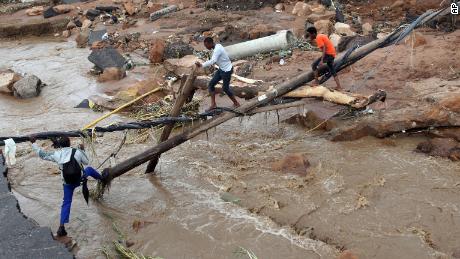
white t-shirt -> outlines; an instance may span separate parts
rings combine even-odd
[[[227,53],[224,48],[221,44],[216,44],[214,48],[212,58],[208,61],[203,64],[203,67],[208,67],[214,64],[218,64],[217,65],[222,71],[227,72],[231,71],[232,67],[232,64],[230,59]]]

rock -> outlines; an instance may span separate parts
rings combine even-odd
[[[127,2],[123,3],[123,8],[125,9],[126,13],[130,15],[134,15],[136,11],[134,6],[132,2]]]
[[[448,158],[454,161],[458,161],[460,158],[460,143],[454,139],[448,138],[435,138],[418,144],[416,150],[418,152],[427,154],[431,156],[441,157]]]
[[[297,2],[293,9],[292,14],[296,15],[300,17],[304,17],[311,14],[312,12],[311,7],[312,6],[308,4],[303,2]]]
[[[70,30],[66,30],[62,32],[62,36],[65,38],[69,38],[71,35],[71,31]]]
[[[306,20],[311,23],[313,23],[320,20],[330,20],[335,17],[336,13],[333,11],[327,11],[323,14],[312,14],[308,15]]]
[[[34,75],[28,75],[13,84],[13,92],[15,97],[22,98],[28,98],[37,97],[40,93],[42,85],[42,83],[40,79]]]
[[[168,59],[163,62],[164,66],[166,70],[171,72],[175,74],[176,75],[181,76],[185,74],[190,74],[191,69],[195,64],[196,61],[202,62],[199,58],[193,55],[188,55],[184,57],[179,59]],[[202,68],[198,69],[197,74],[204,74],[204,70],[205,69]]]
[[[82,27],[81,25],[82,30],[86,30],[92,25],[92,21],[88,19],[85,19],[82,23]]]
[[[176,41],[168,43],[165,48],[164,54],[164,58],[166,59],[177,58],[181,58],[188,55],[192,55],[194,50],[189,44],[184,42],[180,40],[181,41]]]
[[[248,36],[251,40],[276,34],[276,30],[271,26],[264,24],[258,24],[252,28],[249,32]]]
[[[240,76],[245,77],[249,76],[252,72],[253,68],[253,64],[252,64],[248,62],[240,66],[236,67],[235,72],[236,74]]]
[[[44,11],[44,7],[42,6],[36,6],[26,10],[25,13],[29,16],[35,16],[42,15]]]
[[[67,30],[71,30],[77,27],[74,21],[70,21],[67,25],[66,28]]]
[[[329,37],[335,48],[337,49],[342,38],[340,35],[334,33],[329,36]]]
[[[370,23],[366,23],[362,25],[363,35],[367,36],[368,35],[372,33],[373,31],[373,27]]]
[[[294,7],[292,13],[293,15],[297,15],[299,12],[303,7],[306,3],[302,2],[297,2]]]
[[[325,14],[326,10],[325,6],[321,5],[319,5],[319,6],[311,8],[311,12],[314,14],[321,15]]]
[[[89,36],[87,32],[82,31],[82,32],[79,33],[75,39],[78,48],[86,48],[87,44],[88,44],[88,40]]]
[[[99,76],[98,81],[100,82],[104,82],[111,81],[120,80],[126,76],[124,69],[116,67],[111,67],[104,69],[103,73]]]
[[[47,9],[43,11],[43,16],[45,19],[53,17],[58,15],[60,14],[56,12],[53,8],[54,7],[51,7],[47,8]]]
[[[88,44],[91,45],[95,42],[98,41],[103,41],[103,38],[107,31],[106,29],[101,29],[103,30],[91,30],[89,33]]]
[[[343,251],[339,256],[338,259],[360,259],[350,251],[348,250]]]
[[[107,47],[107,43],[106,43],[103,41],[95,41],[97,42],[93,42],[90,48],[92,50],[98,49],[102,49],[106,47]]]
[[[22,77],[18,74],[10,70],[4,72],[0,72],[0,93],[6,93],[8,94],[13,93],[13,87],[14,83],[20,80],[21,78]]]
[[[166,43],[164,40],[157,38],[158,39],[153,39],[151,42],[149,50],[149,59],[151,63],[159,63],[163,62]]]
[[[419,32],[414,32],[416,33],[413,33],[408,37],[405,39],[405,44],[413,48],[428,44],[427,43],[427,41],[425,37]]]
[[[346,36],[352,36],[356,33],[351,30],[351,26],[347,24],[338,22],[339,23],[336,23],[334,27],[337,34],[343,35]]]
[[[301,126],[307,129],[311,129],[315,128],[318,130],[330,130],[336,127],[336,123],[333,121],[326,121],[328,117],[326,116],[332,116],[328,112],[320,111],[315,111],[309,110],[304,114],[296,114],[282,121],[284,123],[296,125]]]
[[[67,5],[63,4],[64,5],[58,5],[53,7],[53,9],[56,13],[61,14],[67,13],[73,10],[75,7],[71,5]]]
[[[101,13],[101,11],[94,9],[90,9],[86,11],[85,15],[89,20],[94,21],[94,19],[100,15]]]
[[[295,154],[290,154],[286,156],[282,159],[273,163],[272,164],[271,166],[273,171],[280,171],[284,173],[289,173],[294,174],[305,175],[307,174],[307,170],[310,165],[310,164],[306,155],[305,154],[297,153],[293,153]]]
[[[398,0],[394,2],[390,7],[390,9],[393,9],[398,8],[404,6],[404,1],[402,0]]]
[[[275,5],[275,9],[277,12],[281,12],[285,10],[285,7],[283,3],[279,3]]]
[[[315,21],[314,25],[318,31],[318,33],[320,33],[328,35],[330,34],[332,30],[332,26],[333,26],[331,21],[327,20],[321,20],[316,22]]]
[[[88,60],[94,64],[95,66],[101,70],[105,70],[107,68],[115,67],[119,68],[123,68],[126,63],[126,59],[118,52],[118,50],[112,47],[105,47],[107,48],[93,50],[89,56],[88,55]]]

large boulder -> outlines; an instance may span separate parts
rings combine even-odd
[[[9,94],[13,93],[13,87],[14,83],[20,80],[21,78],[22,77],[18,74],[10,70],[9,70],[5,72],[0,72],[0,93],[4,93]]]
[[[13,92],[15,97],[22,98],[30,98],[37,97],[40,93],[43,85],[41,81],[37,76],[33,75],[28,75],[16,82],[13,86]]]
[[[157,39],[153,39],[150,45],[149,52],[149,59],[151,63],[159,63],[163,62],[166,43],[163,39],[155,38]]]
[[[248,35],[251,40],[276,34],[276,31],[272,26],[264,24],[258,24],[255,26],[250,30]]]
[[[334,27],[337,34],[345,36],[354,36],[356,33],[351,30],[351,26],[347,24],[343,23],[337,22]]]
[[[92,21],[88,19],[85,19],[82,23],[81,29],[84,31],[85,30],[86,30],[91,27],[92,23]]]
[[[334,33],[329,36],[331,37],[329,37],[335,48],[338,49],[339,44],[342,38],[340,35]]]
[[[193,55],[188,55],[184,57],[179,59],[168,59],[164,61],[164,65],[165,69],[175,74],[176,75],[181,76],[186,74],[190,74],[192,67],[195,66],[196,61],[201,62],[202,62],[199,58]],[[204,74],[204,70],[205,69],[201,68],[197,70],[198,74]]]
[[[297,153],[293,153],[295,154],[290,154],[281,159],[277,161],[273,162],[271,166],[273,171],[279,171],[285,173],[304,175],[305,175],[307,174],[307,170],[310,165],[310,164],[306,155],[305,154]]]
[[[87,32],[83,31],[79,33],[75,39],[78,48],[86,48],[86,47],[88,43],[89,34]]]
[[[88,60],[101,70],[105,70],[107,68],[115,67],[119,68],[123,68],[126,63],[126,59],[118,52],[118,50],[112,47],[105,47],[107,48],[93,50],[89,56],[88,55]]]
[[[417,145],[416,151],[427,154],[431,156],[441,157],[448,158],[454,161],[460,160],[459,154],[460,148],[460,143],[454,139],[444,138],[436,138],[421,143]]]
[[[333,23],[329,21],[331,20],[321,20],[314,23],[315,28],[319,31],[317,32],[320,33],[328,35],[331,33],[333,25],[331,24]]]
[[[113,81],[120,80],[126,76],[124,69],[117,67],[110,67],[105,69],[104,69],[102,74],[99,76],[98,81],[101,82]]]
[[[308,4],[303,2],[297,2],[293,9],[292,14],[296,15],[300,17],[304,17],[311,14],[312,12],[311,8],[312,9],[311,5]]]
[[[167,43],[166,48],[165,46],[164,57],[165,59],[180,58],[184,57],[188,55],[192,55],[194,50],[189,44],[179,40],[180,41],[175,41]]]

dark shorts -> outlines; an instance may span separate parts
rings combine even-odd
[[[209,83],[208,88],[208,89],[211,94],[215,94],[215,87],[219,82],[221,79],[223,82],[223,90],[229,97],[234,96],[234,95],[230,88],[231,75],[233,74],[233,67],[230,71],[226,72],[220,69],[219,69],[214,73],[213,77]]]
[[[332,75],[335,76],[337,75],[334,66],[334,57],[330,55],[325,55],[324,62],[325,63],[326,63],[329,70]],[[320,58],[313,62],[312,67],[313,71],[316,71],[318,68],[320,61],[321,63],[321,58]]]

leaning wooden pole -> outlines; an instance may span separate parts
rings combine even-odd
[[[193,66],[192,70],[185,83],[183,87],[170,112],[169,117],[176,117],[180,115],[181,109],[187,100],[194,91],[194,83],[196,76],[196,66]],[[159,143],[166,141],[169,137],[174,127],[174,123],[165,125],[159,140]],[[153,173],[159,160],[161,154],[158,154],[151,159],[148,165],[145,173]]]
[[[171,149],[202,133],[223,123],[237,116],[237,114],[230,112],[226,112],[194,127],[161,143],[160,144],[124,161],[113,167],[104,169],[104,172],[108,175],[105,182],[108,183],[113,179],[122,175],[130,170]],[[240,113],[247,113],[257,107],[268,103],[274,99],[294,90],[314,79],[314,73],[310,71],[301,74],[281,84],[263,95],[253,99],[238,108],[236,111]],[[339,71],[356,62],[377,49],[386,46],[400,38],[404,30],[399,30],[384,38],[376,40],[354,50],[350,53],[346,53],[342,54],[338,57],[336,62],[341,65],[336,69]],[[446,10],[446,9],[436,12],[429,11],[423,15],[423,19],[414,27],[418,27]],[[318,71],[322,74],[326,71],[326,67],[322,66]]]

